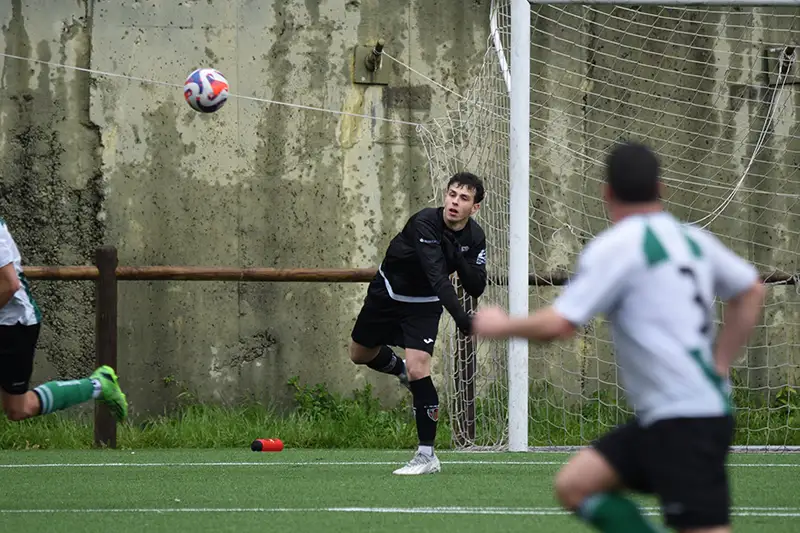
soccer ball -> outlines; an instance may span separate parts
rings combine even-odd
[[[207,113],[211,113],[220,109],[226,103],[229,93],[229,84],[223,75],[218,70],[207,68],[201,68],[192,72],[186,80],[184,84],[184,96],[188,104],[196,111]]]

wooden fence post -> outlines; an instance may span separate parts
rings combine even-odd
[[[118,263],[117,249],[112,246],[103,246],[96,249],[95,262],[99,273],[96,284],[96,366],[111,365],[116,371],[117,363],[117,280],[116,271]],[[96,446],[105,446],[111,448],[116,448],[116,422],[107,405],[98,403],[95,410],[94,429],[94,441]]]

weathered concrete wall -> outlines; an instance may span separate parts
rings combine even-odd
[[[375,267],[390,239],[412,211],[427,205],[431,193],[425,154],[412,126],[233,98],[215,115],[200,115],[185,105],[180,88],[72,71],[1,57],[3,98],[0,102],[0,209],[17,237],[27,264],[89,264],[97,244],[116,244],[122,265],[177,265],[299,267]],[[463,93],[484,52],[489,0],[474,0],[466,10],[462,1],[303,0],[187,2],[131,1],[110,4],[87,0],[56,5],[47,0],[15,0],[0,6],[1,45],[6,53],[180,85],[192,69],[208,65],[224,72],[235,94],[417,123],[442,114],[451,97],[404,67],[385,60],[392,74],[388,88],[356,86],[351,83],[352,47],[384,37],[388,53],[451,88]],[[130,282],[119,285],[119,369],[135,414],[167,408],[184,389],[204,400],[231,402],[247,398],[284,403],[288,398],[287,378],[298,374],[304,383],[328,382],[334,390],[348,392],[369,378],[391,402],[400,396],[394,380],[356,370],[346,355],[349,333],[364,294],[365,285],[220,283],[204,282]],[[34,284],[47,318],[34,379],[74,376],[89,371],[93,361],[93,286],[87,282]]]
[[[0,211],[10,225],[28,264],[84,264],[92,260],[94,248],[104,240],[104,225],[100,217],[105,193],[101,168],[101,131],[91,118],[90,80],[87,74],[24,61],[0,59]],[[85,7],[74,3],[53,3],[45,0],[28,3],[14,0],[0,4],[0,49],[7,54],[34,58],[40,61],[88,67],[91,62],[91,23]],[[93,364],[94,329],[93,286],[82,283],[37,283],[36,294],[46,313],[47,325],[41,333],[43,348],[36,360],[38,375],[74,376],[82,374]]]
[[[427,158],[413,127],[377,118],[426,123],[454,108],[456,98],[388,59],[389,87],[364,87],[351,84],[352,47],[384,37],[390,54],[462,94],[471,86],[485,53],[489,0],[461,1],[306,0],[186,2],[130,1],[115,3],[10,0],[0,6],[0,47],[9,54],[175,84],[200,65],[220,68],[243,99],[234,98],[216,115],[195,114],[183,101],[180,88],[61,69],[47,64],[1,58],[0,143],[0,209],[20,242],[27,264],[88,264],[98,243],[116,244],[122,264],[305,267],[375,267],[388,242],[410,213],[431,201]],[[751,16],[749,10],[669,18],[661,8],[642,9],[634,26],[626,16],[608,16],[610,9],[541,7],[532,31],[532,268],[538,273],[571,270],[581,245],[607,225],[600,198],[600,161],[608,143],[624,133],[645,136],[657,144],[668,168],[671,206],[683,217],[695,221],[720,205],[720,191],[734,190],[763,122],[765,94],[752,66],[758,62],[761,43],[800,42],[798,17]],[[391,379],[355,369],[347,359],[348,334],[363,296],[364,285],[179,282],[125,282],[120,286],[119,368],[135,413],[162,410],[186,389],[201,400],[232,402],[248,398],[283,404],[288,398],[287,378],[298,374],[305,383],[325,382],[344,393],[370,380],[390,403],[402,394]],[[796,269],[798,244],[796,216],[800,92],[789,88],[781,94],[783,110],[745,185],[710,228],[763,268]],[[93,287],[86,282],[35,283],[47,319],[34,379],[75,376],[92,369],[94,340]],[[573,343],[531,347],[531,386],[546,384],[558,393],[548,401],[570,403],[618,382],[605,324],[597,323]],[[749,354],[749,385],[772,389],[796,379],[798,298],[793,288],[772,290],[765,325]],[[492,179],[506,171],[501,147],[506,134],[487,116],[479,132],[493,135],[464,152]],[[502,237],[507,191],[500,183],[484,208],[497,214],[488,231]],[[531,292],[531,308],[548,304],[558,291],[544,287]],[[274,101],[367,115],[369,119],[280,105]],[[504,105],[502,80],[496,75],[490,105]],[[499,240],[492,262],[505,263],[505,241]],[[673,24],[648,26],[648,13]],[[489,373],[503,378],[502,360]]]

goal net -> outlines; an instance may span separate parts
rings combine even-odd
[[[732,375],[738,423],[736,444],[750,449],[771,446],[783,449],[800,444],[800,402],[795,387],[800,379],[800,300],[796,275],[800,253],[800,55],[800,7],[707,3],[703,5],[607,5],[564,2],[530,6],[529,112],[525,122],[529,136],[529,302],[531,310],[550,304],[572,272],[581,247],[609,225],[601,201],[602,163],[608,146],[621,139],[645,141],[661,155],[668,208],[682,219],[711,230],[737,252],[755,263],[770,284],[763,319]],[[508,307],[510,192],[511,80],[515,71],[511,42],[511,0],[498,0],[492,5],[487,49],[472,89],[445,115],[419,129],[429,158],[434,192],[441,201],[444,182],[457,170],[471,170],[484,178],[488,193],[477,218],[487,233],[490,285],[478,304]],[[572,341],[528,346],[527,391],[527,446],[580,446],[632,415],[620,386],[607,323],[597,318]],[[509,368],[507,342],[464,340],[448,317],[443,322],[443,384],[454,441],[460,447],[505,448],[508,444],[509,410],[509,376],[526,369]]]

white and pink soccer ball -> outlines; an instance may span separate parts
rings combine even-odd
[[[188,104],[196,111],[206,113],[212,113],[218,110],[224,105],[228,98],[229,94],[229,84],[225,78],[219,71],[209,68],[201,68],[192,72],[186,80],[184,84],[184,96]]]

